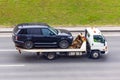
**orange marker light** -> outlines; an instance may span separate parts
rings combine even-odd
[[[96,31],[93,32],[96,33]]]

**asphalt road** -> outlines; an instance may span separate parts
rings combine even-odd
[[[106,38],[108,42],[109,48],[109,52],[108,54],[103,56],[99,59],[97,60],[89,59],[85,56],[77,57],[73,58],[69,57],[62,57],[56,60],[51,60],[53,61],[47,60],[46,61],[43,57],[37,56],[33,53],[24,53],[20,54],[16,51],[15,50],[14,45],[10,37],[0,37],[0,80],[120,80],[120,36],[108,36]]]

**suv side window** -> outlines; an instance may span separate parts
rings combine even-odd
[[[50,29],[44,28],[42,29],[42,33],[44,36],[48,36],[53,33],[49,30]]]
[[[28,34],[30,34],[41,35],[41,29],[39,28],[29,28],[31,29],[27,29]]]
[[[21,29],[19,33],[20,34],[27,34],[27,29]]]

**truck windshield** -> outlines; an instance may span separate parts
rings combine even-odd
[[[58,34],[58,30],[53,28],[54,27],[50,27],[48,28],[56,34]]]
[[[105,39],[104,36],[98,35],[94,35],[94,42],[96,42],[105,43]]]

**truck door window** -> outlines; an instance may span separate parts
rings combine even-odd
[[[94,42],[97,42],[104,43],[105,40],[104,39],[101,35],[94,35]]]

